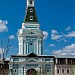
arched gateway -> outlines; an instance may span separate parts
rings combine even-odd
[[[29,69],[26,73],[26,75],[37,75],[37,71],[34,69]]]

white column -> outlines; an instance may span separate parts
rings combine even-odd
[[[54,63],[58,64],[58,59],[56,57],[55,61],[57,62]]]
[[[24,41],[24,54],[26,54],[26,38]]]
[[[54,71],[55,69],[54,74],[55,75],[57,75],[57,65],[54,65]]]
[[[54,71],[53,72],[54,68],[53,64],[51,64],[51,75],[55,74],[53,73]]]
[[[23,48],[22,50],[22,48],[23,44],[21,44],[21,55],[22,53]]]
[[[27,44],[27,55],[28,53],[28,42]]]
[[[20,38],[19,43],[19,47],[20,53],[18,54],[22,54],[23,52],[23,42],[22,38]]]
[[[41,41],[40,39],[39,46],[39,53],[41,56]]]
[[[20,40],[18,44],[19,46],[19,55],[20,53]]]
[[[40,69],[40,74],[43,75],[43,67],[41,63],[39,67]]]
[[[19,65],[18,74],[21,75],[21,65]]]
[[[37,41],[37,56],[39,54],[38,49],[39,51],[38,46],[39,46],[38,43],[38,38]]]
[[[22,54],[22,45],[20,43],[20,54]]]
[[[34,41],[34,53],[36,53],[36,43]]]
[[[68,62],[66,57],[66,59],[66,65]]]
[[[19,54],[21,54],[21,40],[20,39],[18,44],[19,46]]]

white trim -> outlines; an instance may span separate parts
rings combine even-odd
[[[36,62],[37,62],[39,61],[33,58],[31,58],[26,61],[29,62],[29,61],[34,60]]]
[[[37,55],[39,54],[38,51],[39,53],[38,49],[39,51],[38,46],[38,38],[37,41]]]

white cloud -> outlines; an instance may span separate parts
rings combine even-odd
[[[48,35],[48,32],[47,31],[43,31],[43,35],[44,35],[43,39],[47,39]]]
[[[2,32],[6,31],[7,33],[8,29],[7,27],[8,21],[6,20],[4,21],[0,20],[0,32]]]
[[[56,35],[52,34],[51,37],[52,40],[56,40],[61,38],[63,36],[59,35]]]
[[[8,37],[11,39],[15,39],[15,37],[16,36],[12,35]]]
[[[67,38],[71,38],[75,37],[75,31],[71,31],[66,33],[66,34],[62,32],[60,33],[59,34],[57,30],[52,30],[51,33],[51,38],[52,40],[61,41],[68,42]],[[70,27],[69,27],[65,30],[70,30],[72,28]]]
[[[53,44],[49,44],[49,46],[54,47],[56,46]]]
[[[67,31],[71,30],[71,26],[69,26],[64,30]]]
[[[51,33],[51,38],[52,40],[56,40],[62,38],[62,34],[61,36],[56,30],[52,30]]]
[[[56,54],[61,54],[61,50],[53,50],[53,52],[51,53]]]
[[[45,52],[48,52],[48,50],[45,50]]]
[[[57,40],[58,42],[62,41],[67,42],[69,41],[64,38],[62,38]]]
[[[54,49],[53,54],[62,55],[74,55],[75,53],[75,43],[70,45],[69,45],[65,47],[60,50],[55,50]]]
[[[67,38],[75,37],[75,31],[72,31],[70,32],[64,36]]]
[[[52,34],[58,34],[57,30],[52,30]]]

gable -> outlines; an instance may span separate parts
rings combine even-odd
[[[28,57],[37,57],[37,55],[33,53],[31,53],[26,56]]]
[[[28,62],[32,62],[30,63],[37,62],[38,62],[38,58],[31,57],[27,57],[25,61]]]
[[[37,62],[37,59],[31,58],[30,58],[26,61],[29,62]]]

